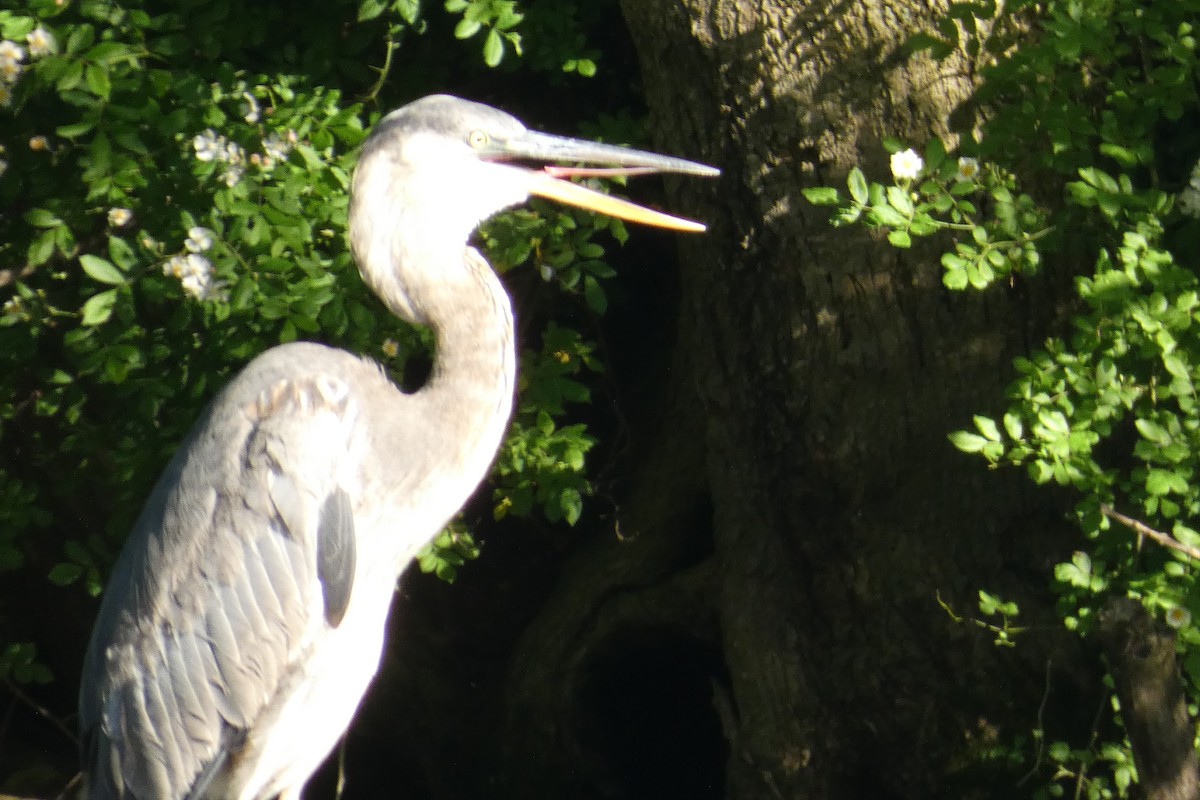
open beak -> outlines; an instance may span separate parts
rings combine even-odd
[[[563,178],[576,177],[653,174],[666,172],[704,176],[717,176],[720,170],[705,165],[678,158],[615,146],[527,131],[501,143],[495,155],[501,158],[605,165],[606,168],[552,166],[528,172],[529,193],[632,222],[689,232],[702,232],[707,228],[703,224],[656,211],[570,182]]]

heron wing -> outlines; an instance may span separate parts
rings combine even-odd
[[[347,382],[318,373],[274,381],[249,403],[234,402],[245,391],[245,372],[206,412],[157,485],[117,565],[89,647],[80,704],[84,754],[93,798],[177,798],[202,795],[210,781],[218,785],[256,721],[288,695],[307,652],[344,616],[351,597],[356,560],[352,500],[347,490],[356,460],[356,408]]]

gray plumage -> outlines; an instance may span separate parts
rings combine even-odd
[[[273,348],[251,362],[206,408],[156,484],[113,571],[86,655],[80,697],[82,756],[88,798],[264,800],[278,795],[294,799],[344,731],[379,663],[387,611],[397,577],[478,486],[495,454],[510,414],[515,372],[512,318],[507,296],[495,274],[465,240],[481,220],[536,193],[640,221],[694,230],[699,226],[585,192],[542,173],[504,162],[509,158],[576,159],[654,170],[714,174],[711,169],[686,161],[527,132],[517,120],[493,108],[437,95],[406,106],[382,120],[364,143],[351,195],[350,243],[364,278],[395,315],[433,328],[437,344],[432,378],[415,394],[402,394],[373,362],[319,344],[295,343]]]

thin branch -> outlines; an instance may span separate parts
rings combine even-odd
[[[1040,732],[1034,763],[1030,770],[1018,781],[1017,786],[1021,786],[1034,776],[1041,766],[1045,745],[1044,713],[1047,705],[1051,686],[1052,659],[1047,659],[1046,664],[1043,694],[1037,711],[1036,722],[1036,730]]]
[[[15,698],[28,706],[67,737],[72,742],[78,747],[78,739],[74,732],[61,720],[27,694],[10,678],[4,677],[2,681],[4,686]]]
[[[1156,530],[1135,519],[1127,516],[1106,505],[1101,505],[1100,510],[1103,515],[1125,526],[1141,536],[1149,538],[1163,546],[1183,553],[1194,560],[1200,561],[1200,549],[1184,544],[1168,534]]]
[[[375,100],[386,83],[388,77],[392,66],[393,55],[398,46],[398,44],[393,37],[393,31],[389,30],[386,40],[384,65],[376,70],[380,75],[363,100],[364,105]]]

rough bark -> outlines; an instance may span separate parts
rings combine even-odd
[[[1112,672],[1126,730],[1133,750],[1143,796],[1148,800],[1194,800],[1200,796],[1200,766],[1194,746],[1196,727],[1188,712],[1175,652],[1175,635],[1167,626],[1154,620],[1138,602],[1121,596],[1108,602],[1100,618],[1100,638]]]
[[[934,249],[895,251],[869,235],[833,229],[799,194],[804,185],[839,184],[855,162],[883,173],[885,133],[921,143],[945,132],[945,119],[971,88],[960,63],[908,62],[896,48],[936,12],[924,2],[796,3],[783,0],[628,0],[622,5],[639,51],[657,146],[722,167],[716,183],[677,182],[670,205],[711,223],[708,236],[682,242],[682,303],[666,426],[647,446],[647,464],[620,510],[622,529],[638,533],[632,542],[603,541],[576,563],[516,654],[509,690],[506,777],[514,796],[649,797],[655,794],[614,772],[612,745],[590,741],[585,686],[612,648],[638,631],[718,653],[706,702],[729,752],[720,784],[706,798],[956,797],[955,766],[1010,713],[1032,720],[1042,691],[1043,655],[1035,645],[1006,656],[943,613],[937,599],[969,613],[981,585],[1025,601],[1027,585],[1044,586],[1048,546],[1040,511],[1026,502],[1018,481],[998,480],[951,448],[945,435],[998,398],[1010,355],[1027,343],[1037,301],[1018,287],[982,298],[945,293]],[[682,560],[690,540],[711,536],[711,556]],[[555,782],[574,770],[574,784]]]

